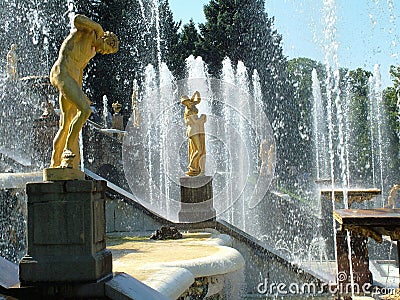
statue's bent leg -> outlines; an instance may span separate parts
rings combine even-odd
[[[51,163],[50,167],[56,167],[60,166],[61,162],[61,156],[66,144],[66,140],[70,124],[72,120],[76,113],[76,107],[74,110],[74,106],[65,99],[60,92],[59,101],[61,113],[60,116],[59,129],[53,141],[53,149],[52,154]]]
[[[66,100],[73,104],[75,107],[74,113],[75,111],[76,113],[73,119],[70,124],[68,133],[67,135],[65,149],[72,149],[76,148],[76,144],[78,141],[79,134],[84,124],[91,114],[91,110],[87,96],[83,92],[77,82],[73,78],[69,78],[66,80],[64,80],[64,85],[61,91]]]

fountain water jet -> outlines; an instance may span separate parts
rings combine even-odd
[[[184,169],[182,156],[185,148],[183,129],[181,117],[182,109],[177,107],[179,95],[188,94],[195,90],[199,90],[203,100],[198,108],[200,113],[207,113],[206,134],[207,155],[206,174],[214,174],[214,204],[219,213],[227,212],[230,221],[247,230],[246,220],[249,203],[251,208],[261,201],[267,190],[272,179],[275,160],[275,152],[271,150],[269,154],[269,167],[262,176],[258,175],[260,163],[259,153],[260,143],[264,140],[268,140],[268,146],[273,146],[272,129],[268,126],[261,128],[254,127],[254,122],[269,124],[259,103],[253,100],[250,93],[251,85],[246,68],[242,62],[238,63],[236,74],[224,71],[230,78],[235,80],[233,85],[210,78],[201,57],[188,57],[187,64],[189,77],[185,80],[175,82],[166,65],[162,63],[159,73],[151,66],[147,66],[141,103],[143,122],[134,132],[144,137],[147,143],[143,149],[146,169],[142,174],[140,190],[131,183],[131,189],[145,205],[150,205],[151,209],[174,221],[176,217],[179,201],[178,180]],[[138,165],[126,156],[132,150],[134,137],[130,135],[132,119],[127,126],[128,135],[124,139],[124,158],[130,162],[123,165],[129,181],[137,182],[131,165]],[[254,182],[249,183],[248,176],[254,177]],[[210,107],[217,102],[220,109]],[[230,64],[226,58],[225,65]],[[166,81],[173,84],[165,85]],[[157,148],[159,153],[154,152]]]

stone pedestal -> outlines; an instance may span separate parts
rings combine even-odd
[[[77,169],[67,168],[45,168],[43,171],[43,181],[61,181],[80,180],[84,180],[85,178],[85,173]]]
[[[28,238],[27,253],[19,263],[19,273],[21,286],[34,285],[55,282],[95,282],[100,279],[112,275],[112,259],[111,252],[106,249],[105,232],[105,211],[104,192],[106,184],[104,181],[74,180],[62,181],[32,183],[27,183],[26,188],[28,207]]]
[[[112,124],[111,128],[120,130],[124,130],[123,121],[123,116],[121,114],[117,113],[115,113],[112,117]]]
[[[181,199],[180,210],[178,214],[179,222],[188,223],[192,223],[213,220],[215,220],[216,212],[213,206],[212,176],[196,176],[192,177],[188,176],[180,177],[181,193]]]
[[[372,284],[372,274],[369,269],[369,259],[367,243],[367,238],[362,236],[350,234],[350,241],[352,252],[351,259],[352,263],[353,277],[354,283],[358,285],[360,288],[367,284]],[[351,279],[349,261],[348,250],[347,231],[338,231],[336,235],[337,255],[338,273],[342,275],[339,276],[339,284],[342,284],[344,286],[351,283]]]

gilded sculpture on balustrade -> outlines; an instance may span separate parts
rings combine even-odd
[[[204,175],[205,171],[206,153],[205,137],[204,124],[206,121],[206,115],[202,114],[203,115],[198,116],[198,108],[195,106],[201,102],[200,92],[196,91],[191,98],[185,95],[181,97],[181,103],[185,106],[184,117],[184,121],[187,127],[186,134],[188,138],[188,162],[189,160],[188,170],[185,175],[192,176]]]
[[[103,54],[111,54],[118,51],[119,45],[117,36],[113,32],[104,31],[101,25],[82,15],[76,15],[74,19],[74,28],[66,38],[62,44],[60,49],[58,58],[51,69],[50,78],[51,84],[59,90],[59,100],[61,113],[60,118],[60,126],[53,143],[53,149],[50,168],[67,168],[78,169],[79,163],[79,149],[78,142],[79,134],[84,124],[91,114],[90,101],[82,90],[82,86],[83,70],[91,59],[98,53]]]

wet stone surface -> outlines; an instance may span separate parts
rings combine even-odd
[[[0,201],[2,204],[0,211],[0,255],[10,261],[17,263],[25,252],[26,246],[26,240],[25,236],[26,228],[26,209],[25,194],[22,189],[0,189]]]

